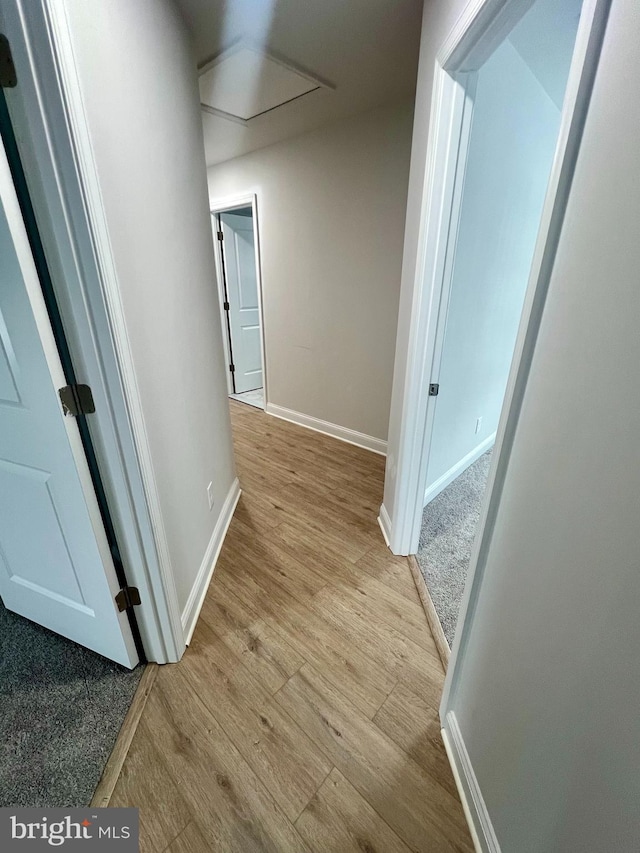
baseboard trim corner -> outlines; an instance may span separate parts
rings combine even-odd
[[[382,532],[383,537],[388,548],[391,549],[390,543],[391,527],[391,519],[384,504],[382,504],[380,508],[378,519],[377,519]]]
[[[442,737],[455,780],[474,844],[477,853],[502,853],[468,753],[454,712],[450,710],[445,717],[442,730]]]
[[[494,432],[447,471],[426,490],[424,500],[424,507],[442,492],[443,490],[495,444],[496,437],[496,433]]]
[[[241,493],[240,484],[236,477],[230,488],[217,521],[190,594],[182,614],[182,623],[186,646],[190,643],[214,570],[221,549]]]
[[[416,558],[414,555],[408,555],[408,559],[411,572],[418,593],[444,670],[446,672],[448,667],[451,651],[425,580],[423,576]]]
[[[272,403],[266,403],[265,412],[268,414],[315,431],[368,450],[381,455],[386,455],[387,447],[387,442],[369,435],[283,407]]]

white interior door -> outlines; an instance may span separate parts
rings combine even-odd
[[[75,418],[64,416],[56,389],[66,385],[4,150],[0,144],[0,596],[6,608],[128,667],[136,665],[138,658],[126,613],[119,613],[113,599],[119,588]]]
[[[229,316],[232,357],[235,369],[234,376],[236,394],[263,387],[260,317],[253,224],[253,218],[235,213],[222,213],[221,217]]]

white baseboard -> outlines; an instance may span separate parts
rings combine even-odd
[[[447,471],[426,490],[424,501],[425,506],[432,500],[471,465],[495,444],[496,433],[494,432]]]
[[[267,402],[265,410],[268,414],[333,437],[348,443],[370,450],[381,455],[386,455],[387,442],[360,432],[301,413]]]
[[[188,599],[182,614],[182,623],[186,646],[190,643],[214,570],[223,543],[241,493],[239,481],[237,477],[232,484],[226,497]]]
[[[390,543],[391,521],[388,513],[384,504],[382,504],[379,511],[378,522],[382,532],[387,547],[390,548]]]
[[[502,853],[477,780],[454,712],[450,711],[446,715],[442,732],[443,740],[475,847],[477,853]]]

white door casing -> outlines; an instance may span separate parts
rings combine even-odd
[[[0,595],[7,608],[125,666],[134,667],[138,658],[126,613],[119,613],[114,600],[119,586],[75,418],[64,416],[56,389],[66,384],[4,149],[0,146]]]
[[[394,554],[411,554],[417,551],[427,479],[427,462],[436,398],[429,396],[429,383],[438,381],[436,352],[443,337],[438,337],[447,254],[449,230],[457,215],[455,192],[457,170],[463,171],[469,129],[465,85],[527,11],[534,0],[471,0],[437,53],[433,80],[424,183],[419,213],[419,236],[415,259],[415,274],[402,285],[410,295],[401,297],[400,327],[409,331],[397,340],[396,360],[404,369],[394,379],[384,497],[379,519],[386,541]],[[508,453],[500,460],[502,443],[509,444],[511,431],[517,417],[516,399],[522,392],[532,345],[535,337],[554,248],[561,226],[563,195],[570,182],[597,57],[602,28],[610,0],[584,0],[564,103],[557,147],[529,277],[529,283],[485,496],[485,509],[497,502]],[[484,528],[484,513],[477,530]]]
[[[235,368],[234,377],[236,394],[263,387],[263,376],[260,325],[260,314],[253,221],[252,217],[228,212],[220,215],[222,227],[224,260],[229,310],[229,322],[233,363]]]

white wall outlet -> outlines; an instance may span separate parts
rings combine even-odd
[[[207,493],[209,509],[211,510],[214,505],[213,484],[214,483],[210,482],[207,487]]]
[[[480,432],[482,423],[482,417],[480,417],[476,419],[475,434],[477,434]]]

